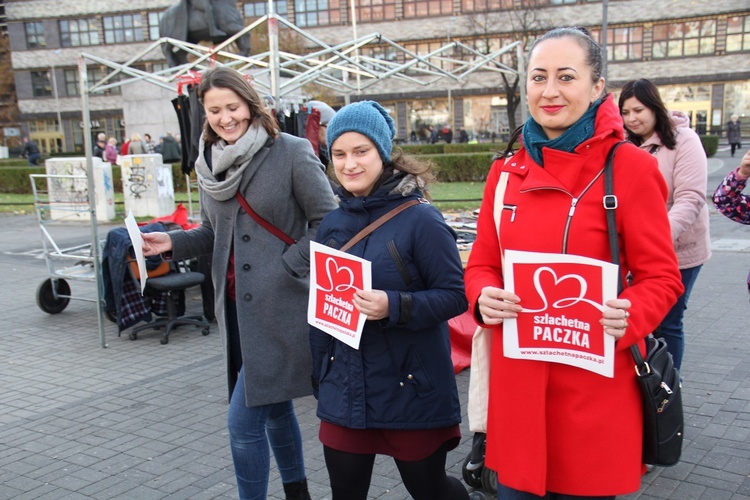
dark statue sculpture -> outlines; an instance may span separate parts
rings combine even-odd
[[[235,0],[180,0],[180,2],[167,9],[160,20],[159,27],[160,37],[167,37],[196,44],[202,41],[209,41],[213,44],[219,44],[245,28],[241,15],[236,6]],[[162,45],[169,67],[173,67],[187,63],[187,53],[169,44]],[[250,56],[250,34],[246,33],[235,41],[241,55]]]

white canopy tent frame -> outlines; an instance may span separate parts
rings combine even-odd
[[[345,93],[359,92],[388,78],[396,78],[414,85],[426,87],[445,78],[457,83],[479,70],[516,75],[521,74],[522,62],[520,42],[515,42],[489,54],[484,54],[458,41],[450,42],[428,54],[418,55],[377,32],[332,46],[318,39],[273,12],[273,1],[269,0],[269,12],[214,48],[166,37],[158,39],[123,64],[82,52],[78,60],[84,134],[84,148],[87,159],[87,172],[91,223],[92,256],[97,283],[98,327],[101,346],[106,347],[102,306],[103,292],[93,176],[93,155],[89,95],[131,83],[143,81],[177,92],[177,83],[194,71],[204,71],[217,64],[232,67],[251,76],[258,93],[269,95],[277,105],[286,97],[311,82]],[[170,50],[183,50],[196,59],[183,65],[149,73],[133,66],[155,50],[162,50],[165,46]],[[246,57],[225,50],[237,39],[265,23],[269,23],[269,51]],[[278,50],[278,27],[279,23],[292,30],[320,48],[303,56]],[[399,63],[360,55],[358,50],[374,43],[386,44],[404,55],[405,63]],[[87,74],[87,60],[114,70],[89,87]],[[518,52],[519,70],[514,70],[501,62],[501,57],[515,48]],[[457,48],[472,56],[471,60],[453,58],[446,55]],[[348,81],[349,74],[357,76],[355,84]],[[282,72],[289,77],[282,83],[280,77]],[[215,60],[219,55],[224,61]]]

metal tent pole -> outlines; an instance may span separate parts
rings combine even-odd
[[[79,55],[78,63],[80,86],[80,91],[82,99],[82,114],[84,129],[84,144],[86,160],[88,190],[90,210],[89,210],[91,225],[91,249],[96,286],[97,318],[101,347],[108,347],[105,338],[102,308],[103,286],[99,252],[99,243],[96,212],[96,202],[93,163],[93,149],[91,137],[91,126],[88,93],[87,71],[85,59]]]
[[[268,21],[269,49],[270,53],[269,60],[271,94],[277,107],[279,106],[280,93],[279,74],[280,61],[278,39],[278,20],[274,11],[273,0],[268,0]]]

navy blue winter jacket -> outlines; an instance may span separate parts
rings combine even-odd
[[[347,251],[372,262],[372,287],[387,292],[389,303],[389,318],[366,322],[358,351],[311,326],[311,345],[313,357],[313,384],[317,385],[318,415],[322,420],[350,428],[421,429],[449,427],[460,422],[460,406],[450,353],[448,320],[466,311],[468,306],[464,291],[463,270],[456,244],[456,234],[445,222],[440,212],[426,201],[400,213]],[[324,218],[317,234],[317,242],[339,249],[363,228],[398,205],[421,196],[411,175],[397,173],[371,195],[364,197],[345,197],[342,189],[340,207]],[[404,197],[403,190],[412,191]]]

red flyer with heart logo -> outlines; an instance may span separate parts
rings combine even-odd
[[[609,377],[613,377],[614,359],[614,338],[604,333],[600,322],[605,302],[617,296],[617,266],[609,262],[573,255],[530,252],[506,250],[504,274],[506,289],[520,296],[523,309],[516,319],[505,320],[503,324],[503,339],[505,355],[512,358],[531,359],[572,365]]]
[[[310,285],[308,307],[308,323],[313,326],[329,334],[353,348],[358,350],[366,316],[359,313],[353,303],[354,293],[358,290],[371,290],[371,263],[366,260],[311,241]]]

